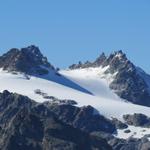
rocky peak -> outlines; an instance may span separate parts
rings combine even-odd
[[[113,53],[109,55],[111,56],[107,57],[107,58],[102,65],[102,67],[109,66],[109,72],[112,73],[119,72],[124,69],[127,70],[133,71],[135,67],[134,66],[126,56],[125,52],[124,54],[122,50],[118,50],[120,51],[116,51]]]
[[[120,51],[115,51],[113,55],[113,59],[117,59],[118,61],[121,60],[119,61],[124,61],[124,62],[128,60],[125,53],[124,54],[122,50],[118,50]]]
[[[70,69],[86,68],[93,67],[93,68],[100,67],[105,68],[103,67],[109,66],[105,72],[104,71],[104,76],[110,74],[114,75],[113,76],[113,80],[109,85],[110,89],[114,90],[117,95],[122,98],[133,103],[148,106],[150,106],[150,85],[147,83],[150,82],[150,76],[148,74],[144,73],[139,73],[139,68],[137,71],[137,68],[127,57],[125,53],[121,50],[111,53],[107,58],[106,56],[103,52],[94,62],[83,63],[71,65]],[[148,80],[149,78],[149,81],[146,80]]]
[[[127,58],[125,52],[124,54],[122,50],[118,50],[120,51],[116,51],[111,54],[107,57],[103,51],[101,54],[95,61],[91,62],[87,61],[88,62],[82,63],[80,60],[80,63],[71,65],[69,68],[72,69],[84,68],[93,67],[104,67],[109,65],[111,67],[109,68],[113,68],[110,70],[118,71],[116,70],[121,68],[119,67],[123,67],[127,65],[127,64],[131,64],[131,63]]]
[[[94,61],[95,66],[99,66],[103,64],[101,63],[105,63],[104,62],[107,58],[104,52],[95,60],[95,63]]]
[[[115,50],[113,59],[118,59],[118,61],[123,61],[124,62],[128,61],[128,58],[127,58],[125,53],[121,50],[117,51],[116,52]]]
[[[40,52],[39,48],[33,45],[30,46],[26,48],[22,48],[21,51],[22,55],[24,55],[31,58],[30,61],[31,59],[33,64],[34,63],[36,65],[42,65],[46,67],[51,67],[51,66],[46,57],[45,58],[41,52]]]
[[[9,51],[5,54],[0,57],[0,68],[3,68],[3,70],[13,71],[22,72],[30,74],[40,74],[38,75],[47,74],[49,71],[49,69],[53,69],[54,71],[54,67],[48,62],[47,58],[43,56],[44,55],[40,52],[39,48],[33,45],[32,45],[25,48],[18,49],[14,48]]]
[[[126,54],[121,50],[117,50],[119,51],[115,51],[114,54],[120,56],[124,56]]]

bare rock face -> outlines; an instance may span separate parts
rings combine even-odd
[[[20,49],[21,50],[14,48],[12,49],[5,54],[0,57],[0,68],[3,68],[3,70],[13,71],[24,72],[22,73],[33,74],[37,74],[41,75],[46,74],[49,72],[49,69],[54,69],[54,67],[48,62],[47,58],[43,56],[38,47],[37,47],[33,45],[28,47]]]
[[[112,124],[112,121],[99,114],[95,114],[96,110],[93,107],[89,106],[82,107],[80,108],[75,106],[69,105],[50,105],[49,107],[51,111],[55,113],[58,118],[63,121],[63,122],[73,126],[73,127],[81,129],[83,131],[90,133],[95,131],[99,131],[108,133],[112,133],[116,131],[116,127],[114,121]]]
[[[27,150],[25,149],[34,150],[47,150],[51,149],[64,150],[84,150],[82,149],[91,150],[141,150],[149,150],[150,144],[147,138],[149,135],[146,136],[141,139],[135,139],[131,138],[126,140],[114,138],[112,134],[115,130],[115,125],[122,128],[125,128],[125,124],[123,124],[119,121],[115,119],[111,121],[96,113],[93,107],[89,106],[80,108],[70,105],[66,104],[60,105],[61,104],[43,103],[37,103],[33,101],[27,97],[6,91],[2,92],[4,93],[0,93],[0,150],[15,150],[13,149],[21,150]],[[138,124],[143,124],[143,121],[133,121],[133,117],[126,116],[129,120]],[[136,115],[136,118],[145,118],[141,120],[149,119],[142,115]]]
[[[64,123],[60,120],[58,118],[50,109],[43,104],[39,104],[31,100],[27,97],[16,94],[10,93],[7,91],[2,92],[4,93],[0,93],[0,149],[3,150],[56,150],[54,149],[61,150],[84,150],[82,149],[91,150],[111,150],[111,148],[103,138],[98,138],[82,131]]]
[[[150,117],[149,119],[146,115],[142,114],[132,114],[134,115],[126,114],[128,115],[124,115],[123,117],[127,124],[130,125],[144,127],[150,127]]]
[[[117,129],[124,129],[128,128],[128,125],[115,118],[112,118],[111,122],[113,122],[111,123],[115,125]]]

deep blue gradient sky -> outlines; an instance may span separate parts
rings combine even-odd
[[[21,48],[33,44],[39,46],[42,51],[49,59],[52,64],[59,67],[64,68],[71,64],[79,61],[93,60],[103,51],[107,54],[113,51],[122,49],[127,55],[136,65],[140,66],[150,73],[150,0],[23,0],[0,0],[0,55],[13,47]]]

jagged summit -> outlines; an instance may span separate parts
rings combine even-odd
[[[103,64],[103,63],[107,58],[104,52],[94,61],[94,66],[99,66]]]
[[[47,74],[49,69],[54,69],[54,68],[48,61],[46,57],[45,58],[41,52],[40,52],[39,48],[33,45],[32,45],[25,48],[18,49],[16,48],[11,49],[6,53],[0,57],[0,68],[3,68],[3,70],[14,71],[22,72],[30,74],[39,74],[39,75],[43,74]]]
[[[111,54],[109,54],[111,55],[107,58],[111,60],[116,59],[124,61],[127,61],[129,59],[125,56],[127,55],[121,50],[117,50],[119,51],[116,51]]]
[[[140,69],[133,64],[127,57],[125,53],[121,50],[111,53],[109,56],[104,55],[106,54],[104,53],[103,53],[93,62],[84,63],[74,64],[68,68],[72,69],[70,70],[78,69],[91,68],[96,68],[100,67],[99,69],[101,72],[101,68],[107,67],[106,71],[105,71],[103,76],[106,77],[107,75],[112,76],[113,80],[109,85],[110,89],[112,89],[118,96],[131,102],[134,103],[147,106],[150,106],[150,76]]]
[[[130,62],[127,58],[125,52],[124,54],[122,50],[119,50],[114,52],[108,56],[107,57],[103,51],[97,59],[96,57],[96,60],[92,62],[86,61],[88,62],[82,63],[81,60],[78,64],[74,64],[69,67],[71,69],[85,68],[92,67],[104,67],[109,65],[110,66],[111,66],[115,64],[125,64]]]

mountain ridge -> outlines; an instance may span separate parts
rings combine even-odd
[[[109,83],[109,88],[115,92],[121,98],[133,103],[146,106],[150,106],[150,75],[146,74],[143,70],[143,72],[138,70],[141,70],[137,68],[127,57],[125,53],[121,50],[112,53],[108,56],[105,55],[105,53],[102,53],[95,61],[91,62],[88,61],[84,63],[80,62],[78,63],[80,64],[74,64],[69,67],[70,70],[84,69],[89,68],[96,68],[100,67],[103,68],[108,67],[104,73],[103,72],[104,79],[109,73],[113,78],[112,82]],[[43,77],[46,79],[63,84],[63,85],[70,86],[71,82],[72,82],[74,88],[76,89],[80,89],[83,91],[90,93],[85,87],[80,87],[75,83],[73,81],[69,80],[59,73],[59,70],[55,69],[54,66],[49,63],[46,57],[43,56],[39,48],[33,45],[32,45],[25,48],[17,49],[16,48],[12,49],[0,57],[0,68],[4,68],[2,69],[5,70],[12,72],[14,71],[18,72],[22,72],[28,75],[34,75],[39,77]],[[62,78],[65,78],[66,81],[64,82]],[[57,76],[56,80],[53,74]],[[61,76],[63,77],[58,77]]]
[[[116,74],[113,81],[111,82],[109,86],[118,96],[131,102],[137,104],[148,106],[150,106],[150,92],[149,87],[150,79],[150,75],[146,74],[143,70],[142,72],[144,73],[139,73],[139,69],[127,58],[125,52],[124,54],[122,50],[119,50],[109,55],[107,58],[103,52],[95,61],[86,63],[88,62],[83,63],[79,62],[79,64],[74,64],[69,67],[69,69],[74,70],[78,69],[95,68],[101,67],[102,68],[108,66],[108,69],[104,72],[104,76],[107,76],[107,74],[112,74],[112,77],[115,72]]]
[[[0,82],[1,80],[0,89],[0,103],[0,133],[1,135],[0,146],[4,147],[4,150],[9,149],[37,149],[41,150],[50,148],[55,149],[55,145],[58,148],[78,150],[82,148],[93,150],[101,148],[101,146],[106,150],[108,150],[102,146],[107,146],[111,149],[116,150],[120,149],[129,150],[145,150],[149,145],[150,110],[149,105],[149,86],[150,76],[131,62],[122,51],[115,52],[106,57],[103,52],[93,63],[87,62],[84,64],[80,63],[80,66],[64,70],[56,70],[44,57],[38,48],[34,46],[30,46],[20,50],[16,49],[12,49],[7,53],[0,57]],[[44,68],[49,72],[42,73],[37,71]],[[17,66],[23,64],[23,69]],[[105,140],[101,140],[103,137]],[[107,145],[106,140],[109,145]]]

